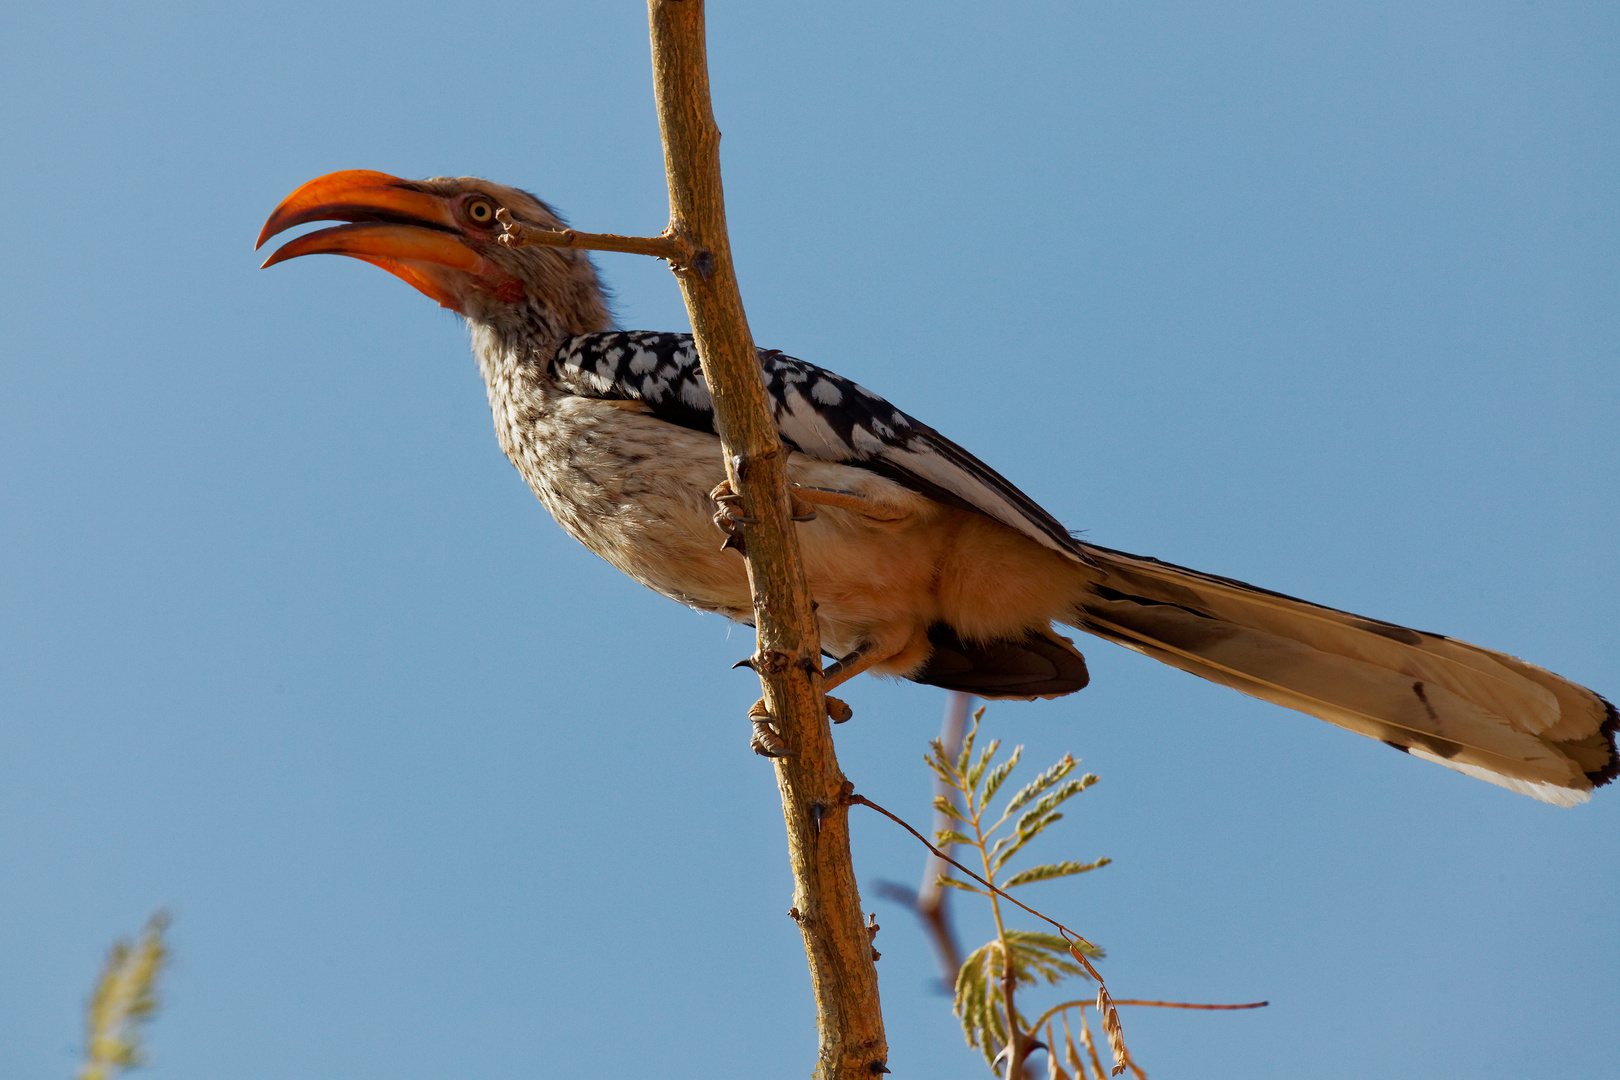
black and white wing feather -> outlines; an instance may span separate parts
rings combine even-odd
[[[778,432],[786,445],[812,458],[871,470],[938,501],[990,517],[1075,560],[1089,562],[1082,546],[1057,520],[1004,477],[958,445],[860,385],[817,366],[770,349],[760,351],[760,361]],[[713,404],[690,335],[652,332],[610,332],[574,336],[561,343],[549,374],[560,388],[581,396],[642,401],[661,419],[697,430],[714,432]]]

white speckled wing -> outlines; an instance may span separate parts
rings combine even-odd
[[[760,363],[780,436],[796,451],[821,460],[869,469],[931,498],[990,517],[1075,560],[1089,562],[1083,548],[1056,519],[1005,478],[969,452],[862,386],[820,367],[774,351],[760,351]],[[648,332],[611,332],[574,336],[561,343],[550,372],[560,389],[584,396],[642,401],[662,420],[713,433],[713,406],[690,335]]]

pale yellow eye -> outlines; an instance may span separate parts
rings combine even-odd
[[[473,199],[466,204],[465,209],[466,216],[474,224],[480,226],[487,226],[493,223],[495,219],[495,207],[489,201],[482,199]]]

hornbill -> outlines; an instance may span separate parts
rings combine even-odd
[[[1620,773],[1616,709],[1598,694],[1512,656],[1293,598],[1245,583],[1082,542],[1005,478],[960,447],[853,381],[774,350],[758,356],[788,463],[804,561],[825,653],[839,659],[823,673],[827,689],[865,670],[993,698],[1056,698],[1087,685],[1085,660],[1050,624],[1072,626],[1252,696],[1307,713],[1409,753],[1548,802],[1571,806]],[[616,331],[591,259],[580,249],[502,246],[497,211],[540,229],[566,227],[552,208],[526,192],[474,178],[405,179],[354,169],[318,177],[289,194],[265,223],[258,244],[292,227],[321,219],[347,223],[299,236],[268,257],[265,266],[313,253],[343,254],[380,266],[467,320],[502,449],[560,525],[594,552],[645,586],[691,607],[751,623],[751,598],[707,389],[690,335]],[[733,535],[722,547],[716,524]]]

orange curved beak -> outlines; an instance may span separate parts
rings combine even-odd
[[[467,284],[466,275],[494,284],[507,277],[463,241],[463,233],[444,198],[419,190],[409,181],[370,170],[347,170],[324,175],[300,186],[280,203],[263,226],[255,247],[261,247],[269,238],[298,225],[317,220],[335,220],[349,223],[302,235],[279,248],[263,262],[261,269],[307,254],[326,253],[351,256],[389,271],[448,309],[462,312],[459,296]]]

